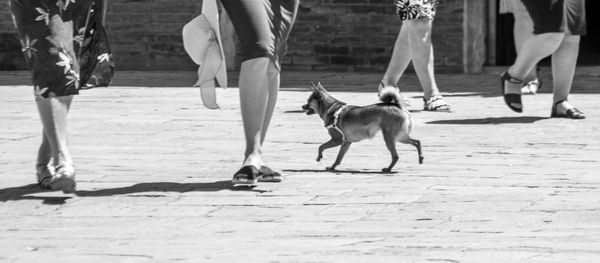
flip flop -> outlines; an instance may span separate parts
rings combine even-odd
[[[265,166],[261,166],[259,170],[258,170],[260,174],[258,180],[258,182],[268,182],[277,183],[282,181],[282,177],[280,173],[278,172],[272,171],[269,167]]]
[[[256,167],[252,166],[244,166],[239,170],[235,173],[231,181],[234,186],[234,187],[239,186],[255,186],[258,182],[258,178],[260,177],[260,173],[258,169]]]

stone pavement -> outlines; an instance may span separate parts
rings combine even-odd
[[[588,115],[586,120],[549,119],[551,99],[547,86],[540,95],[524,97],[525,113],[511,113],[498,95],[497,75],[438,75],[438,81],[454,113],[423,113],[415,75],[408,75],[401,83],[413,105],[416,128],[412,136],[422,141],[426,163],[419,165],[414,147],[398,144],[400,159],[392,175],[378,172],[391,161],[381,136],[352,145],[338,172],[323,171],[337,155],[337,148],[326,151],[324,161],[316,163],[317,147],[329,138],[317,116],[308,116],[298,111],[309,95],[307,82],[319,79],[337,98],[356,105],[375,103],[374,89],[380,75],[359,73],[286,73],[283,77],[283,88],[265,147],[265,156],[271,167],[284,171],[283,183],[264,183],[253,189],[235,190],[228,183],[242,161],[243,141],[237,89],[219,90],[220,110],[206,110],[200,103],[198,90],[184,87],[193,82],[194,72],[121,72],[112,88],[88,90],[75,99],[70,117],[70,143],[78,171],[78,192],[72,195],[41,191],[33,184],[35,155],[42,133],[27,73],[0,73],[0,262],[196,262],[200,261],[239,262],[598,262],[600,256],[600,114],[599,75],[585,74],[577,77],[571,101]]]

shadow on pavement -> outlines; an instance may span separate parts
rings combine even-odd
[[[340,170],[310,169],[285,169],[282,171],[289,172],[296,172],[317,173],[324,173],[345,174],[393,174],[397,172],[385,173],[377,170],[369,171],[348,170]]]
[[[22,186],[10,188],[0,189],[0,202],[15,200],[41,200],[44,204],[53,205],[61,205],[65,203],[69,199],[73,196],[29,196],[32,194],[51,192],[51,191],[40,188],[38,184],[30,184]]]
[[[126,187],[112,188],[87,191],[88,190],[76,191],[75,195],[81,197],[95,197],[121,195],[149,192],[178,192],[180,193],[197,191],[202,192],[214,192],[223,190],[238,191],[250,191],[260,193],[267,192],[264,190],[257,190],[252,187],[233,187],[230,181],[219,181],[207,183],[180,183],[164,182],[142,183]],[[4,189],[0,189],[0,202],[23,200],[41,200],[44,204],[55,205],[59,205],[63,204],[74,196],[40,196],[35,194],[55,192],[41,188],[36,184],[32,184]]]
[[[529,123],[533,123],[542,120],[549,119],[549,117],[522,116],[518,117],[491,117],[487,118],[467,119],[445,120],[441,120],[428,122],[425,124],[444,124],[465,125],[487,125],[506,124]]]

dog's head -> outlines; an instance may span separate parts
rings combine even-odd
[[[326,91],[320,83],[317,84],[311,83],[311,87],[313,91],[309,97],[306,104],[302,106],[302,110],[306,112],[307,115],[319,114],[320,115],[327,110],[324,109],[325,105],[324,101],[327,99],[328,95]]]

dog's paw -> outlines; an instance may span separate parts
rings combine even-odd
[[[389,168],[383,168],[382,171],[384,173],[390,173],[391,171],[391,169]]]
[[[326,167],[326,170],[330,171],[334,171],[335,169],[336,168],[332,166],[330,167]]]
[[[319,155],[316,160],[318,162],[320,162],[322,160],[323,156],[321,155]]]
[[[423,164],[424,157],[419,157],[419,164]]]

